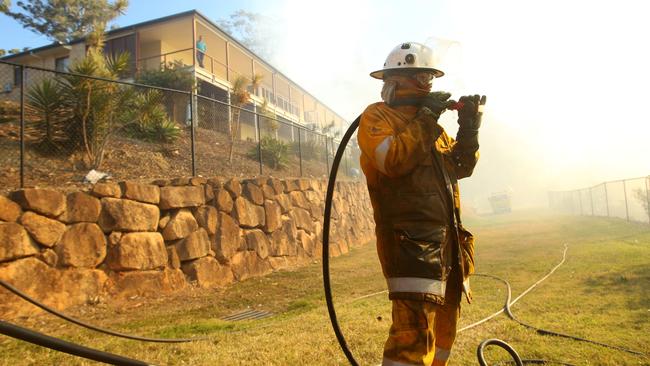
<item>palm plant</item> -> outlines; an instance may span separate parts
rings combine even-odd
[[[59,82],[55,79],[47,78],[40,83],[33,86],[26,92],[27,102],[26,106],[27,112],[33,117],[28,126],[38,138],[37,146],[45,152],[62,152],[66,146],[62,146],[68,139],[65,133],[65,126],[69,119],[69,110],[63,102],[63,96]]]
[[[229,164],[232,164],[234,145],[235,138],[239,136],[240,128],[240,123],[241,109],[245,105],[250,102],[251,98],[248,89],[249,85],[254,90],[256,90],[262,80],[262,76],[258,74],[254,74],[248,86],[246,85],[248,80],[242,76],[238,76],[234,81],[231,96],[231,104],[237,108],[233,108],[229,122],[229,149],[228,158]]]
[[[164,98],[163,94],[158,90],[154,89],[149,89],[136,94],[133,99],[128,109],[133,112],[127,120],[133,121],[128,125],[130,133],[135,137],[151,141],[167,142],[171,142],[180,136],[180,130],[176,124],[169,118],[165,107],[161,102]]]

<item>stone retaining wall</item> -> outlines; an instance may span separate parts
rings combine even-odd
[[[0,196],[0,278],[45,303],[60,309],[73,305],[97,301],[105,296],[121,297],[146,296],[177,291],[189,285],[204,287],[222,286],[254,276],[264,275],[274,270],[307,262],[321,256],[322,225],[326,182],[312,179],[206,179],[197,177],[156,181],[150,184],[132,182],[98,183],[89,191],[65,194],[47,189],[26,189],[12,193],[9,197]],[[364,244],[373,238],[372,211],[364,183],[338,182],[332,213],[331,256],[348,252],[351,246]],[[38,310],[0,287],[0,316],[7,317],[30,314]]]

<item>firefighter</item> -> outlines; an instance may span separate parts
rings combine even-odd
[[[362,152],[361,165],[366,178],[376,225],[377,250],[392,302],[392,323],[384,349],[383,365],[447,365],[455,337],[462,293],[471,301],[469,277],[473,271],[473,236],[461,226],[458,180],[471,175],[478,158],[478,131],[481,119],[480,105],[485,104],[485,97],[465,96],[460,98],[459,103],[449,100],[450,94],[441,92],[431,93],[431,83],[445,74],[436,67],[432,49],[422,44],[410,42],[398,45],[389,53],[383,68],[369,75],[384,82],[381,94],[383,101],[369,105],[361,116],[358,137],[358,142]],[[455,139],[451,139],[437,121],[445,109],[458,108],[459,129]]]

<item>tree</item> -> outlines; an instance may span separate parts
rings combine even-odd
[[[70,66],[70,70],[74,75],[63,75],[62,88],[66,103],[70,103],[69,107],[72,112],[72,121],[70,125],[69,134],[75,141],[80,143],[81,147],[85,154],[88,168],[99,169],[103,161],[105,148],[115,133],[121,130],[129,121],[131,111],[130,104],[134,99],[134,89],[117,83],[92,79],[76,75],[85,75],[94,76],[112,80],[118,80],[120,74],[129,67],[129,56],[123,53],[115,58],[105,58],[100,50],[93,49],[89,51],[85,58]]]
[[[650,199],[649,199],[646,191],[642,189],[637,189],[632,192],[634,192],[634,196],[639,202],[642,206],[648,217],[650,220]],[[650,181],[650,178],[646,178],[649,179]]]
[[[247,85],[248,79],[240,75],[234,81],[231,96],[231,104],[236,107],[232,109],[231,118],[229,122],[229,149],[228,160],[231,165],[232,162],[235,138],[239,136],[240,126],[240,117],[243,106],[250,102],[251,98],[248,90],[249,85],[255,91],[262,80],[262,75],[255,74],[249,83],[251,84]]]
[[[0,57],[1,57],[5,55],[6,55],[7,51],[4,49],[0,49]]]
[[[264,129],[267,133],[277,139],[277,132],[280,126],[276,116],[275,112],[270,109],[268,101],[265,97],[262,104],[259,108],[259,117],[260,129]]]
[[[340,130],[336,128],[336,124],[334,120],[331,120],[330,123],[322,127],[321,128],[321,133],[326,135],[330,137],[337,138],[340,136],[341,132]]]
[[[277,31],[273,26],[274,22],[271,18],[255,13],[239,9],[231,15],[228,20],[223,19],[218,21],[219,26],[228,33],[264,59],[269,60],[273,57],[274,53],[273,44]]]
[[[113,19],[123,14],[128,6],[128,0],[115,0],[111,3],[107,0],[35,0],[19,1],[15,4],[23,11],[16,12],[9,10],[9,0],[0,0],[0,11],[19,22],[24,27],[36,33],[41,34],[55,41],[67,43],[75,39],[82,38],[100,27],[103,32],[105,26]]]

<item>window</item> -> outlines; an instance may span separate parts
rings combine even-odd
[[[262,95],[268,102],[272,104],[276,104],[273,93],[268,89],[264,87],[260,87],[262,88]]]
[[[22,71],[23,70],[22,67],[16,66],[14,68],[14,86],[19,86],[21,83],[23,74]]]
[[[135,60],[137,56],[136,51],[136,36],[137,35],[133,34],[128,35],[112,39],[106,41],[104,45],[104,55],[110,56],[115,58],[121,54],[125,53],[129,55],[129,69],[126,74],[131,75],[135,72]]]
[[[69,57],[67,56],[65,57],[57,58],[55,61],[55,70],[61,72],[66,72],[68,71],[69,63]]]
[[[290,112],[295,115],[298,116],[300,115],[300,110],[298,106],[294,104],[291,104],[290,107],[291,108]]]
[[[315,123],[316,121],[316,117],[315,119],[316,113],[315,111],[305,111],[304,114],[304,118],[306,123]]]
[[[112,39],[106,41],[104,45],[104,55],[110,55],[115,57],[123,53],[128,53],[130,58],[133,59],[136,55],[136,42],[135,34],[125,36],[121,37]]]
[[[293,114],[298,114],[297,108],[286,99],[284,97],[278,96],[277,99],[277,106],[286,111]]]

